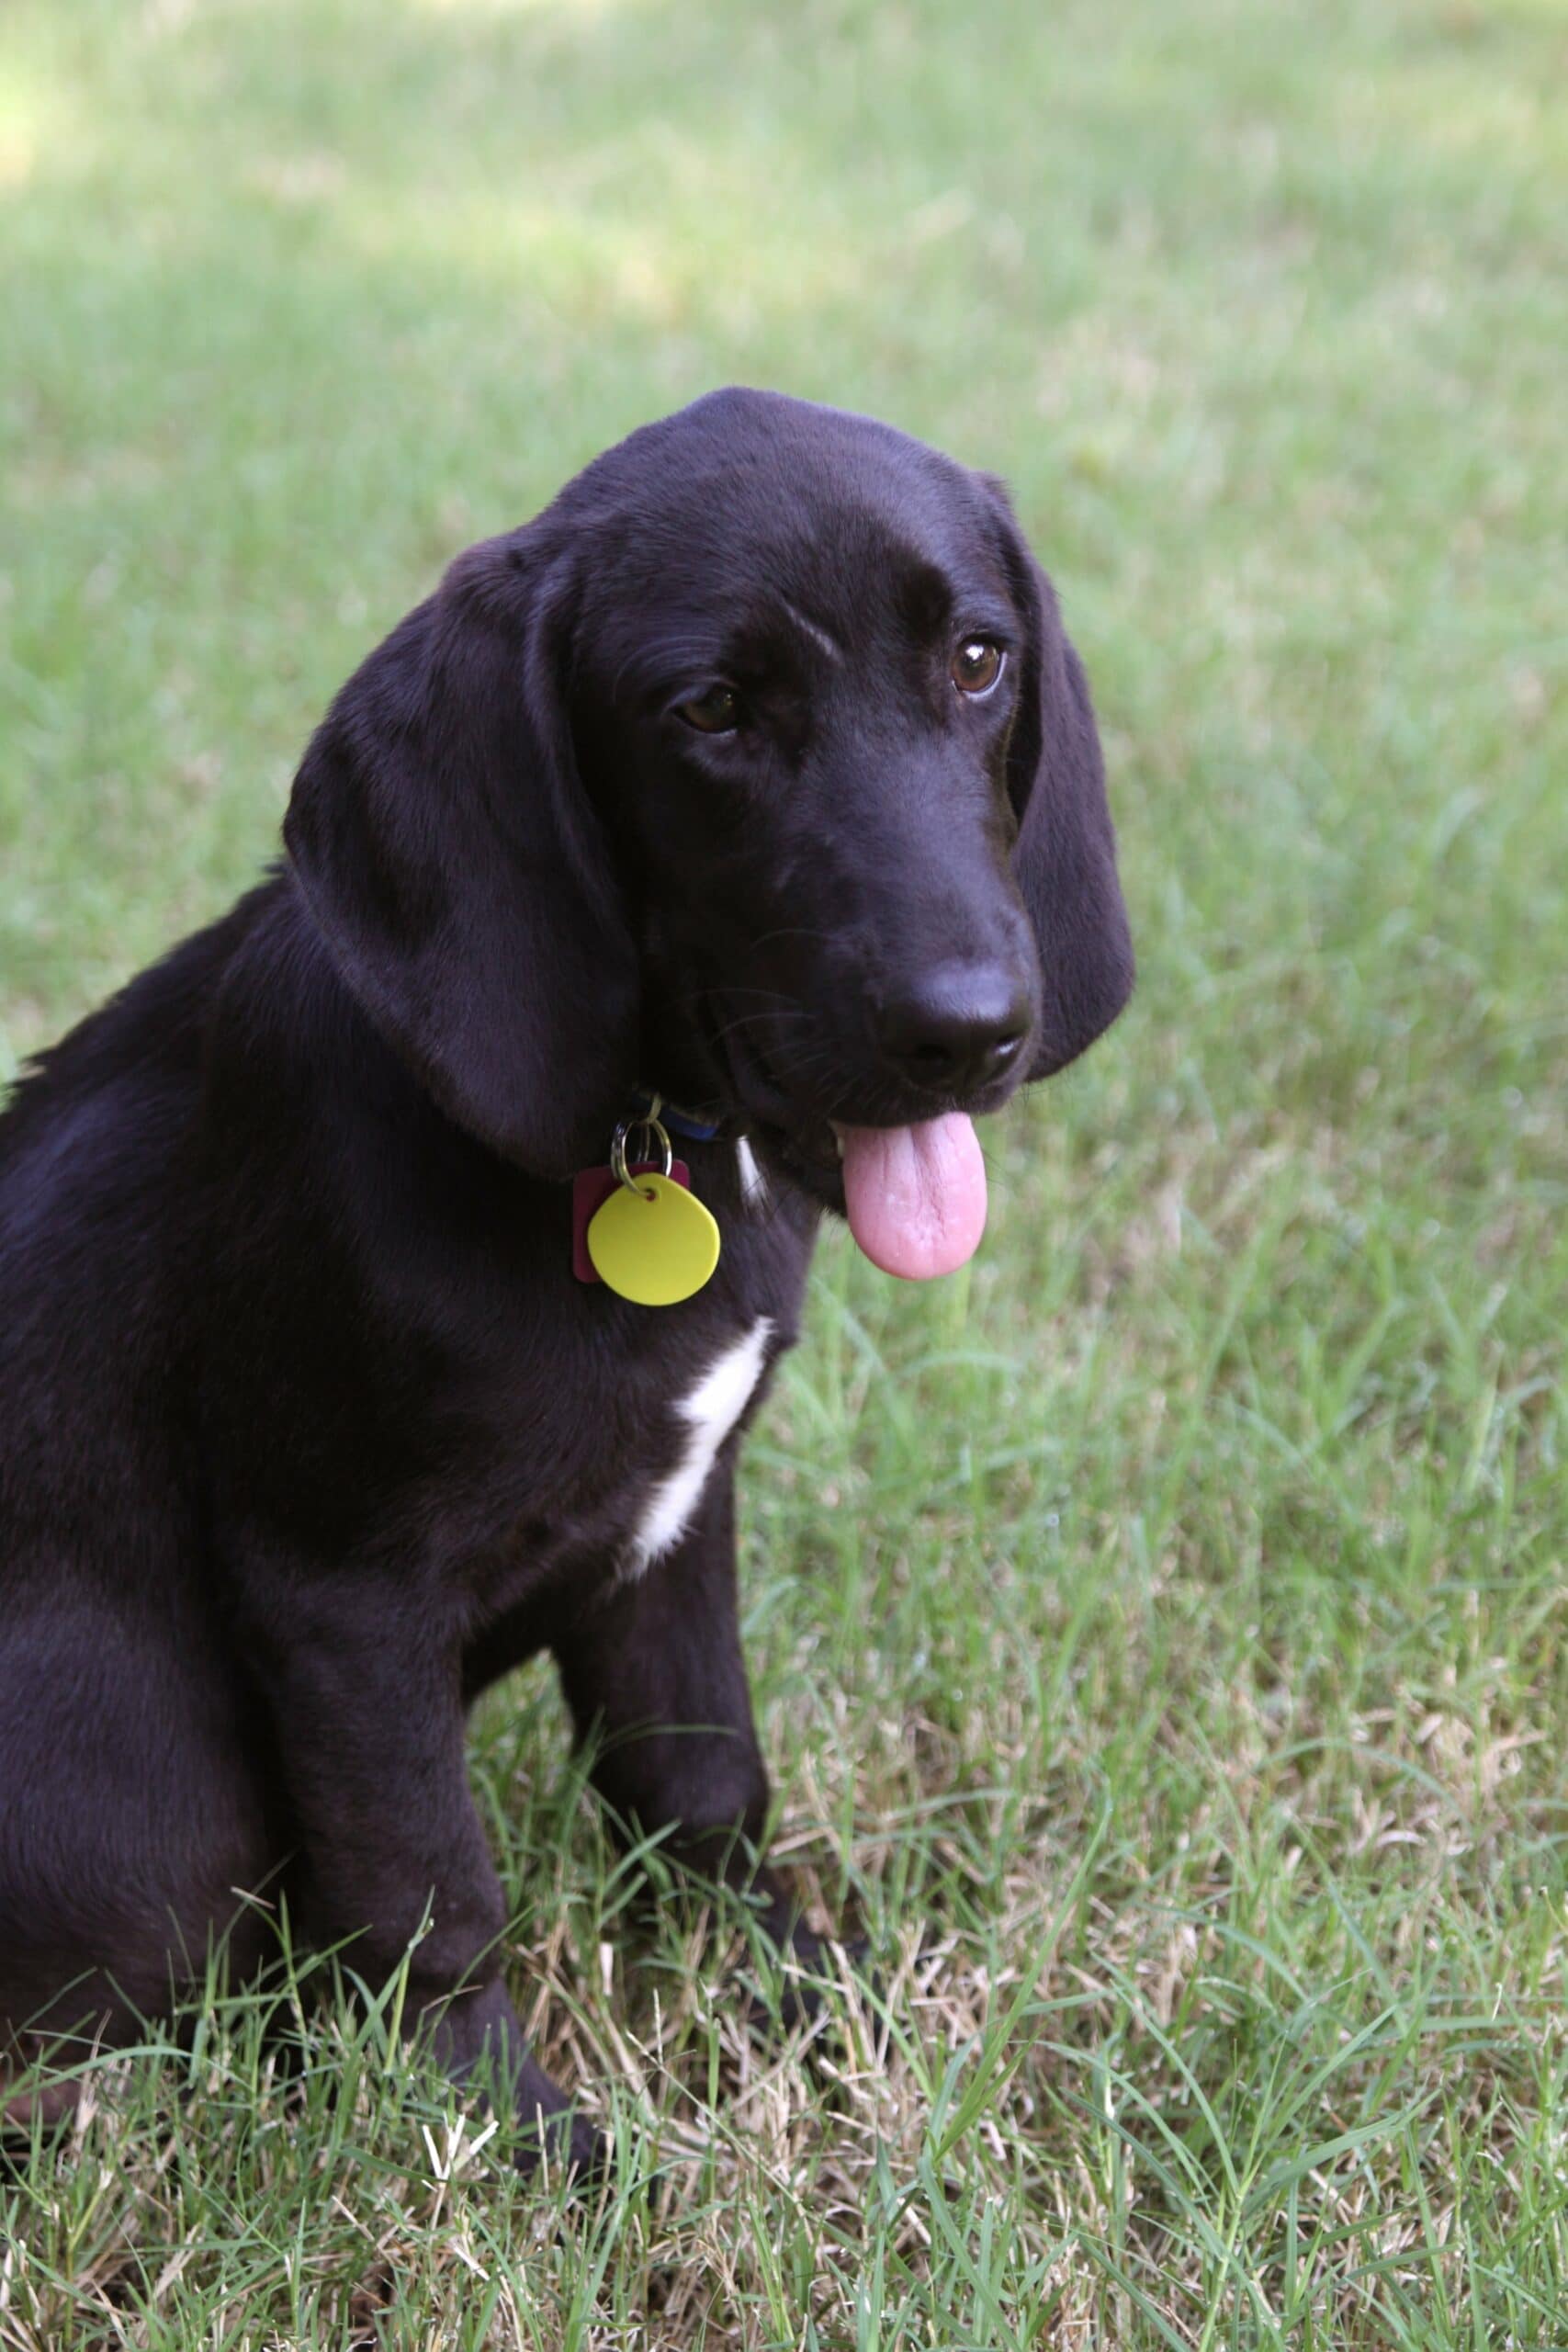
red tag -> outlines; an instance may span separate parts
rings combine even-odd
[[[572,1270],[579,1282],[599,1284],[601,1278],[592,1262],[587,1247],[587,1229],[592,1216],[615,1188],[617,1179],[608,1165],[589,1168],[578,1172],[573,1181],[572,1207]],[[675,1159],[667,1171],[671,1181],[682,1188],[691,1190],[688,1165]],[[646,1173],[665,1173],[661,1160],[632,1163],[627,1172],[635,1176]]]

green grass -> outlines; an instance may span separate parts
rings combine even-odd
[[[770,2050],[740,2027],[733,1917],[712,1946],[689,1904],[637,1928],[542,1672],[521,1676],[476,1723],[473,1769],[515,1906],[515,1983],[547,2063],[617,2122],[617,2176],[597,2205],[519,2188],[375,2015],[308,2007],[287,2068],[245,1999],[207,2004],[195,2046],[104,2065],[69,2143],[0,2189],[0,2346],[539,2347],[1492,2346],[1568,2344],[1568,1518],[1561,1378],[1568,1300],[1567,400],[1568,16],[1557,0],[998,0],[988,10],[835,0],[14,0],[1,22],[0,1073],[229,897],[270,853],[297,752],[336,683],[467,540],[528,514],[599,446],[719,380],[757,380],[876,412],[1010,478],[1098,687],[1143,967],[1135,1007],[1083,1068],[998,1125],[993,1231],[970,1274],[909,1295],[828,1240],[803,1346],[749,1456],[745,1607],[785,1849],[829,1915],[863,1917],[886,1969],[882,2004],[845,1996],[836,2036]]]

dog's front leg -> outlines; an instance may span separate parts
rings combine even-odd
[[[442,1643],[433,1612],[344,1571],[294,1580],[267,1577],[263,1607],[252,1584],[250,1657],[267,1702],[298,1839],[308,1932],[320,1945],[346,1945],[345,1962],[375,1985],[388,1982],[408,1956],[410,2029],[427,2037],[449,2075],[513,2106],[519,2126],[518,2162],[530,2166],[546,2139],[564,2159],[588,2168],[601,2153],[596,2136],[531,2055],[501,1973],[505,1904],[467,1781],[457,1646]]]
[[[761,1852],[769,1805],[769,1782],[757,1739],[739,1632],[732,1464],[721,1460],[686,1534],[667,1553],[590,1603],[554,1646],[579,1737],[593,1744],[593,1783],[616,1817],[632,1833],[665,1832],[660,1849],[679,1863],[760,1897],[765,1925],[776,1945],[811,1969],[825,1962],[824,1946]]]

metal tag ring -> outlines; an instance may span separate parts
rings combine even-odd
[[[645,1116],[620,1122],[615,1129],[610,1152],[610,1168],[618,1183],[644,1199],[653,1199],[653,1193],[637,1183],[628,1170],[628,1158],[644,1159],[653,1156],[652,1152],[639,1149],[628,1155],[628,1139],[633,1136],[648,1136],[662,1158],[661,1174],[668,1179],[673,1166],[673,1150],[669,1133],[652,1112]]]

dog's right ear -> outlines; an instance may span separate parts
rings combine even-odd
[[[578,778],[563,697],[571,628],[570,581],[536,527],[472,548],[453,564],[436,594],[407,617],[340,692],[299,768],[283,830],[294,871],[343,976],[366,1012],[454,1120],[529,1171],[559,1180],[603,1155],[637,1079],[637,967],[600,829]]]

